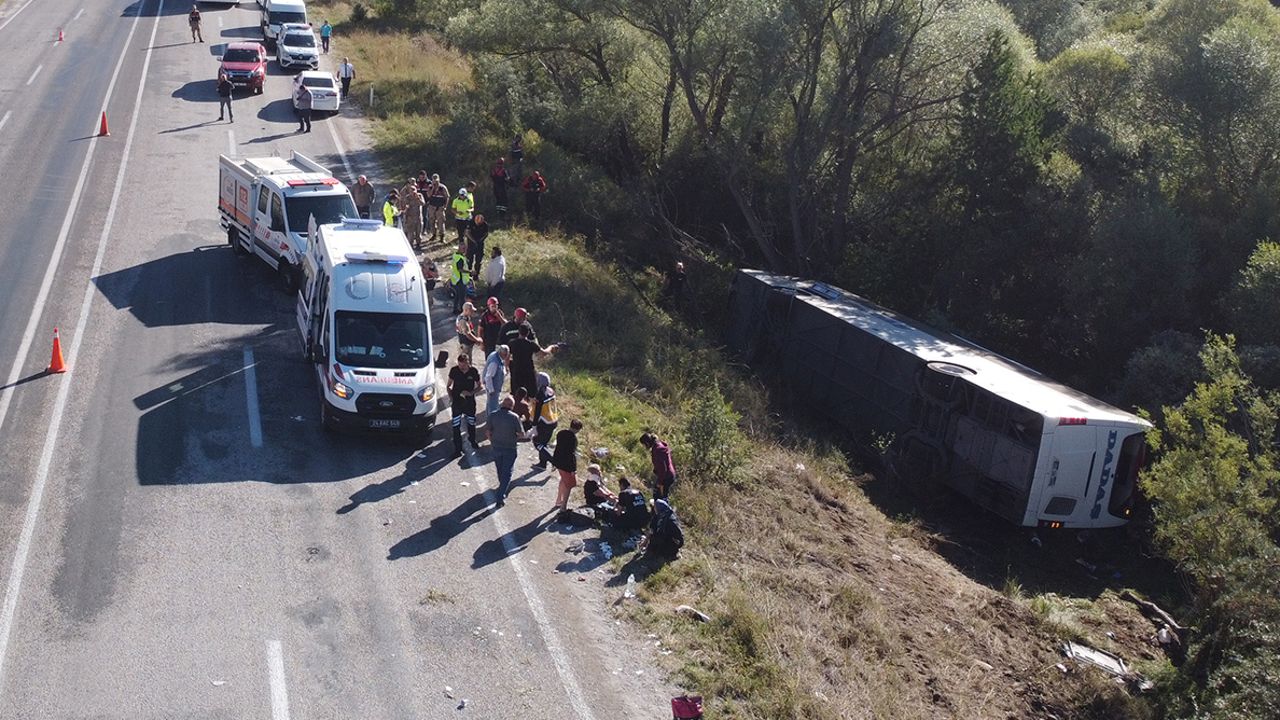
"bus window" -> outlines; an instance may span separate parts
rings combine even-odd
[[[1128,518],[1131,514],[1138,474],[1145,462],[1145,437],[1143,433],[1138,432],[1130,435],[1123,441],[1108,506],[1109,513],[1116,517]]]

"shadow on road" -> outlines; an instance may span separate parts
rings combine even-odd
[[[124,8],[121,13],[121,17],[147,17],[185,15],[189,12],[192,3],[179,0],[165,0],[161,6],[161,0],[137,0]],[[203,7],[202,15],[206,14]]]
[[[423,555],[444,547],[451,540],[461,534],[469,527],[482,520],[494,511],[484,492],[478,492],[449,513],[434,518],[426,528],[399,541],[389,549],[387,559],[392,560]]]
[[[380,502],[399,494],[416,482],[429,477],[450,463],[452,456],[448,451],[445,443],[440,443],[432,448],[414,455],[406,464],[404,470],[400,475],[382,482],[368,485],[350,496],[350,502],[336,511],[337,514],[346,514],[365,504]]]
[[[238,39],[231,42],[250,41],[254,41],[261,42],[263,38],[261,26],[257,25],[252,25],[233,28],[225,28],[220,31],[220,36],[226,38],[236,38]]]
[[[263,121],[278,123],[291,123],[296,124],[298,120],[290,98],[285,98],[272,101],[263,106],[258,112],[257,117]],[[313,117],[313,122],[318,118]]]
[[[553,513],[553,509],[549,509],[524,525],[513,530],[504,536],[486,541],[477,548],[473,555],[472,569],[479,569],[508,558],[523,551],[531,540],[542,532],[552,522],[546,518]],[[503,539],[509,539],[511,548],[508,552],[507,543]]]
[[[212,103],[217,101],[216,84],[215,78],[189,81],[171,93],[171,97],[188,102]]]

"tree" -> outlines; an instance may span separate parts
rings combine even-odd
[[[1227,300],[1232,330],[1244,341],[1252,344],[1280,346],[1280,317],[1278,313],[1280,298],[1280,244],[1272,242],[1261,242],[1250,256],[1246,266],[1241,270],[1236,284],[1229,294]]]

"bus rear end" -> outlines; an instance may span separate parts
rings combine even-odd
[[[1122,526],[1132,517],[1138,477],[1146,456],[1145,427],[1136,424],[1092,423],[1086,418],[1060,418],[1051,433],[1047,433],[1043,446],[1047,449],[1036,478],[1034,513],[1030,518],[1038,527],[1083,529]]]

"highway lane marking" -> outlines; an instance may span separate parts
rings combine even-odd
[[[355,180],[355,176],[352,170],[352,167],[348,160],[347,155],[343,146],[337,135],[333,121],[339,116],[335,115],[325,124],[333,141],[342,162],[348,178],[348,183],[354,184]]]
[[[254,355],[251,348],[246,347],[243,352],[244,358],[244,367],[246,398],[249,422],[249,431],[251,443],[255,448],[260,448],[263,444]]]
[[[217,18],[218,22],[219,28],[223,28],[224,26],[224,19],[220,16]]]
[[[3,117],[0,117],[0,129],[3,129],[4,126],[8,121],[12,113],[11,110],[4,113]]]
[[[529,608],[535,619],[547,650],[551,657],[570,704],[579,720],[595,720],[569,659],[550,620],[544,605],[525,568],[515,557],[518,551],[510,528],[500,510],[490,515],[501,534],[501,540],[508,559]],[[487,488],[484,492],[486,501],[493,505],[496,501],[495,491]],[[473,472],[473,480],[483,488],[487,480],[480,472]]]
[[[25,82],[25,85],[30,86],[34,80],[43,69],[43,64],[37,66],[37,67]]]
[[[22,5],[0,24],[0,30],[3,30],[7,26],[24,10],[30,5],[31,5],[34,0],[27,0],[27,2]]]
[[[279,640],[268,641],[268,658],[271,696],[272,720],[289,720],[289,707],[282,646]]]
[[[160,17],[163,13],[164,0],[160,0],[140,77],[122,159],[108,211],[104,219],[96,253],[67,356],[69,368],[59,385],[52,416],[25,513],[0,614],[0,694],[3,690],[4,667],[21,587],[58,436],[75,374],[75,366],[88,322],[95,286],[93,280],[100,272],[120,195],[139,116],[139,111]],[[54,273],[57,269],[68,234],[97,144],[95,139],[89,146],[53,255],[36,300],[9,382],[14,382],[26,360],[37,323],[44,310]],[[103,108],[109,103],[124,60],[131,53],[122,51],[106,92]],[[12,391],[10,387],[0,399],[0,427],[9,407]],[[141,13],[137,13],[125,43],[126,48],[130,47]]]
[[[230,129],[227,129],[228,145],[228,157],[234,157],[236,153],[236,145],[234,131]]]
[[[80,8],[70,22],[73,22],[81,17],[85,11],[83,7]]]

